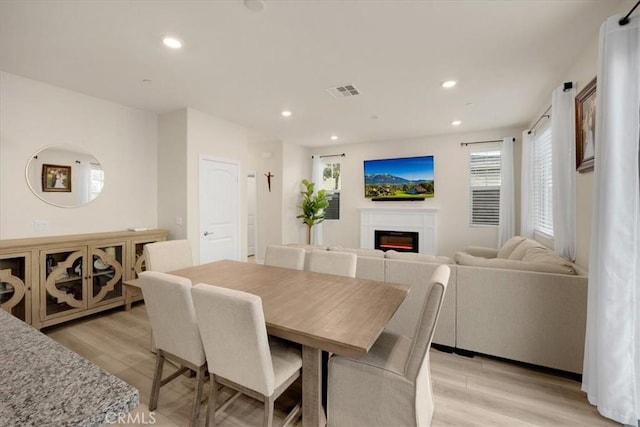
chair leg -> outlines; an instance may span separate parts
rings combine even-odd
[[[165,358],[161,350],[158,350],[156,357],[156,367],[152,384],[152,388],[149,406],[149,411],[154,411],[157,407],[162,379],[163,367]]]
[[[206,427],[215,427],[216,423],[215,416],[216,411],[217,391],[217,385],[215,379],[215,375],[211,373],[210,376],[210,391],[209,398],[207,406],[206,421]]]
[[[195,427],[198,425],[203,387],[204,382],[205,378],[205,373],[206,365],[199,368],[196,373],[196,388],[194,394],[194,399],[192,411],[191,422],[191,427]]]
[[[266,395],[264,398],[264,412],[263,427],[272,427],[273,418],[274,412],[274,400],[273,395],[268,397]]]

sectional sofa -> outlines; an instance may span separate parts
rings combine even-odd
[[[418,313],[426,296],[426,282],[437,266],[443,263],[451,265],[451,276],[436,330],[433,343],[461,352],[480,353],[578,374],[582,373],[582,365],[586,319],[587,273],[576,265],[556,256],[547,248],[535,241],[518,237],[508,242],[501,249],[467,247],[453,258],[432,255],[329,246],[315,247],[304,245],[308,252],[315,250],[341,251],[355,253],[358,257],[356,277],[405,284],[411,287],[410,293],[386,328],[397,333],[412,337],[417,327]]]

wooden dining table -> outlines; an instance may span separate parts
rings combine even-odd
[[[322,404],[322,350],[353,358],[361,358],[368,352],[408,293],[408,286],[383,282],[268,266],[238,261],[223,260],[169,272],[172,274],[190,279],[194,285],[204,283],[247,292],[261,297],[268,334],[302,344],[302,408],[303,426],[321,426],[325,424],[325,416]]]

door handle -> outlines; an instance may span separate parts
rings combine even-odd
[[[213,234],[213,232],[209,233],[211,232],[205,231],[204,234],[204,236],[207,236],[211,234],[212,236]]]

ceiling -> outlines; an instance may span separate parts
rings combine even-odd
[[[69,1],[0,1],[0,69],[9,72],[122,104],[160,114],[188,107],[220,117],[251,129],[254,140],[283,140],[297,145],[311,146],[411,138],[419,136],[478,131],[513,126],[526,126],[549,100],[551,91],[597,33],[602,21],[625,5],[626,0],[505,1],[265,0],[263,11],[248,10],[242,0],[193,1],[121,1],[99,0]],[[355,97],[334,98],[325,89],[352,83],[361,93]],[[177,36],[185,44],[181,50],[170,50],[160,42],[165,35]],[[459,81],[457,86],[446,91],[439,85],[450,78]],[[287,108],[293,115],[286,119],[279,113]],[[463,121],[459,127],[450,125],[455,118]],[[329,140],[331,134],[340,137],[336,143]]]

